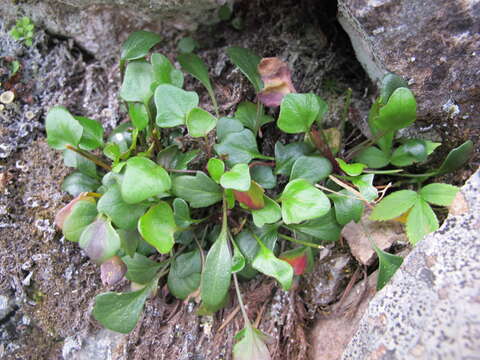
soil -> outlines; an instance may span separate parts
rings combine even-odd
[[[60,154],[46,145],[43,125],[46,112],[53,105],[62,104],[72,112],[100,120],[108,130],[127,118],[117,99],[119,84],[117,59],[96,59],[80,49],[70,39],[60,39],[37,29],[33,48],[26,48],[10,39],[6,32],[6,25],[0,22],[0,79],[3,89],[12,89],[17,98],[1,112],[0,133],[0,248],[0,294],[9,297],[11,304],[8,315],[0,321],[0,355],[8,359],[61,359],[64,340],[72,336],[81,340],[100,327],[90,316],[94,295],[107,290],[101,284],[98,267],[92,264],[76,245],[64,240],[53,226],[54,214],[71,198],[60,190],[62,179],[70,170],[63,165]],[[161,34],[165,40],[157,49],[174,61],[177,41],[187,35],[194,37],[200,45],[197,53],[209,64],[222,114],[231,115],[239,102],[254,99],[253,90],[243,75],[228,62],[225,49],[230,46],[243,46],[264,57],[277,56],[288,62],[297,92],[316,92],[330,104],[327,126],[338,124],[342,115],[346,89],[352,88],[352,103],[348,116],[350,120],[364,118],[376,92],[356,60],[348,38],[335,21],[336,1],[319,2],[312,0],[243,1],[236,5],[234,15],[243,18],[243,29],[237,30],[228,22],[202,27],[192,34],[170,29]],[[323,250],[312,273],[296,281],[293,291],[285,292],[263,276],[241,284],[250,318],[257,319],[259,328],[274,338],[270,347],[273,359],[308,359],[308,329],[319,312],[328,312],[330,306],[338,300],[356,266],[347,249],[340,244]],[[163,288],[157,297],[147,301],[142,318],[135,330],[124,339],[118,358],[139,359],[230,359],[234,334],[244,325],[239,315],[226,322],[237,306],[234,295],[227,307],[212,317],[197,317],[195,306],[171,299]],[[277,140],[290,141],[271,124],[263,129],[262,147],[265,153],[273,152],[273,145]],[[186,88],[200,93],[202,106],[207,110],[212,110],[206,91],[192,77],[187,77]],[[15,79],[8,79],[8,68],[13,60],[19,60],[22,67]],[[360,131],[347,124],[352,143],[361,137]],[[454,183],[462,183],[472,168],[456,175]],[[458,140],[468,138],[466,134],[460,134]]]

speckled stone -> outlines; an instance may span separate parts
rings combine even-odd
[[[450,215],[438,231],[427,236],[419,242],[389,283],[374,297],[361,321],[357,331],[344,352],[342,359],[480,359],[480,173],[478,169],[461,190],[469,207],[463,214]]]
[[[479,126],[475,114],[480,113],[480,84],[478,80],[480,64],[480,1],[474,0],[338,0],[339,20],[350,37],[358,59],[374,81],[379,81],[387,71],[396,73],[406,79],[417,98],[419,119],[437,119],[443,121],[449,118]]]

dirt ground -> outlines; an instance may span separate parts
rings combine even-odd
[[[108,289],[102,287],[98,268],[89,262],[76,245],[64,240],[53,226],[53,215],[71,198],[60,190],[62,178],[70,171],[63,164],[60,154],[50,149],[45,142],[43,125],[46,112],[53,105],[62,104],[75,113],[101,120],[108,130],[127,118],[117,99],[119,80],[117,59],[96,59],[80,49],[70,40],[57,38],[38,30],[33,48],[27,49],[13,42],[6,34],[7,26],[0,22],[0,78],[3,87],[16,91],[16,100],[0,113],[0,294],[9,298],[8,313],[0,322],[0,355],[8,359],[61,359],[64,340],[72,336],[80,340],[100,327],[90,316],[94,296]],[[171,29],[162,34],[165,41],[156,49],[174,60],[177,41],[187,34],[193,37],[201,44],[197,53],[209,64],[222,114],[232,114],[239,102],[254,98],[253,90],[243,75],[228,62],[225,49],[230,46],[244,46],[263,56],[279,56],[288,62],[293,72],[293,82],[298,92],[316,92],[331,105],[327,123],[338,124],[343,108],[345,90],[352,87],[353,95],[349,118],[353,121],[365,116],[375,90],[356,60],[347,37],[335,20],[336,2],[272,1],[243,1],[235,7],[235,15],[243,18],[243,29],[237,30],[227,22],[202,27],[192,35]],[[274,359],[308,359],[308,330],[314,320],[340,297],[356,265],[346,247],[336,246],[322,251],[314,271],[298,281],[289,293],[279,290],[273,281],[260,277],[241,285],[250,317],[258,320],[259,328],[274,338],[270,348]],[[230,359],[234,335],[243,325],[241,317],[236,316],[219,330],[237,306],[234,295],[228,306],[213,317],[197,317],[194,304],[185,304],[168,296],[163,288],[159,295],[146,303],[143,317],[134,331],[124,339],[119,356],[130,359]],[[273,151],[273,145],[280,137],[273,124],[265,126],[262,145],[265,151]],[[206,91],[188,76],[187,89],[194,89],[201,94],[201,102],[208,111],[210,104]],[[6,70],[13,59],[21,61],[22,67],[15,79],[7,80]],[[457,144],[470,136],[459,129],[450,142]],[[455,184],[463,183],[471,168],[451,179]],[[352,141],[361,136],[361,132],[349,124]]]

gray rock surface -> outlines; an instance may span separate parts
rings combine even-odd
[[[110,331],[106,329],[100,329],[97,333],[89,335],[87,338],[82,341],[75,336],[69,337],[65,339],[62,351],[63,359],[76,360],[85,360],[98,359],[107,360],[118,359],[116,360],[126,359],[126,355],[124,353],[124,341],[126,337],[125,335]]]
[[[394,72],[407,79],[418,100],[420,118],[431,119],[454,118],[478,127],[475,117],[480,111],[480,84],[478,80],[480,73],[480,0],[338,0],[339,21],[351,38],[357,57],[373,80],[378,81],[387,71]]]
[[[359,328],[344,352],[343,359],[478,359],[480,351],[480,264],[480,171],[477,171],[461,190],[469,208],[459,215],[450,215],[438,231],[427,236],[414,248],[390,282],[373,299],[360,323]]]
[[[6,21],[13,24],[16,18],[25,15],[31,18],[35,24],[40,24],[53,33],[73,38],[83,48],[96,55],[103,56],[117,54],[119,44],[125,40],[129,33],[141,29],[159,32],[172,27],[193,29],[200,23],[210,23],[218,19],[216,9],[228,0],[134,0],[130,1],[120,0],[44,0],[40,1],[30,0],[18,2],[7,0],[0,2],[0,14]]]

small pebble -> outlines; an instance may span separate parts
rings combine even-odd
[[[14,101],[15,96],[13,92],[11,91],[4,91],[0,96],[0,102],[4,103],[5,104],[9,104]]]

